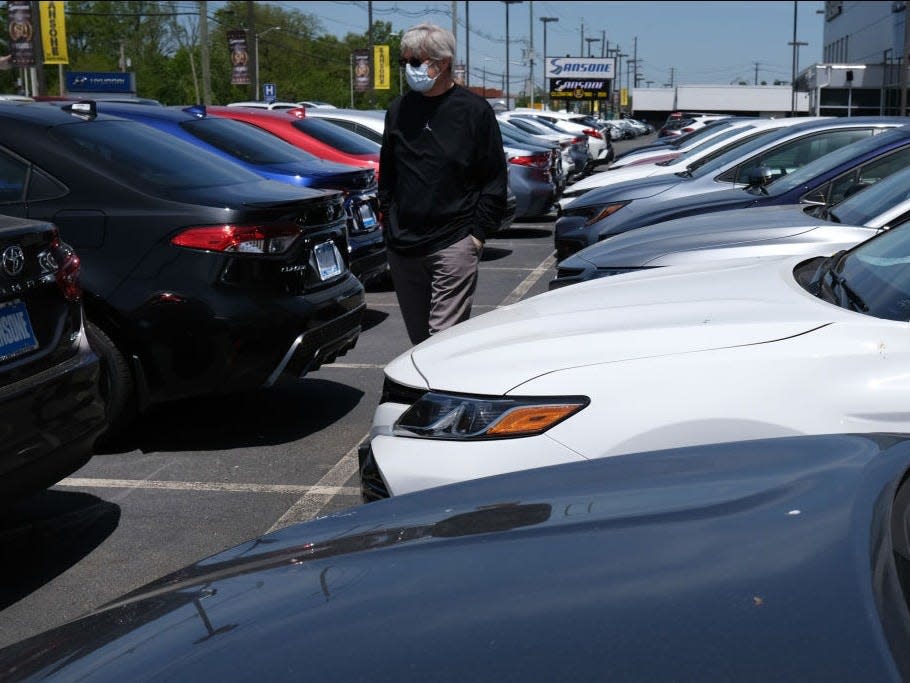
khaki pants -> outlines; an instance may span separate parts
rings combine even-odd
[[[388,259],[398,301],[411,342],[416,345],[430,336],[469,318],[477,280],[480,251],[470,235],[452,245],[429,255],[418,257],[402,256],[389,249]]]

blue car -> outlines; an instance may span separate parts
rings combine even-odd
[[[383,231],[378,218],[377,185],[372,169],[365,169],[321,159],[258,128],[239,121],[206,115],[205,107],[201,105],[184,108],[159,107],[107,102],[99,100],[96,105],[99,112],[137,121],[180,138],[245,168],[265,178],[301,187],[343,191],[348,224],[351,272],[365,285],[386,275],[388,267]]]
[[[829,154],[859,141],[866,141],[868,145],[860,155],[867,159],[883,152],[880,142],[901,146],[906,136],[884,137],[888,130],[910,124],[910,117],[854,117],[817,119],[765,132],[738,146],[700,160],[679,173],[621,182],[585,193],[567,205],[555,225],[555,247],[559,261],[590,245],[623,232],[655,223],[706,212],[772,204],[792,204],[812,200],[813,192],[848,170],[854,150],[839,158],[839,163],[829,168],[826,160],[803,174],[799,172]],[[779,194],[774,187],[788,188]]]

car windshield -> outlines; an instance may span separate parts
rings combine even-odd
[[[722,130],[729,128],[735,124],[733,120],[708,125],[685,136],[681,136],[669,145],[675,148],[688,148],[693,145],[699,145],[707,139],[716,135]]]
[[[835,208],[828,211],[829,218],[835,222],[851,225],[867,225],[874,219],[902,202],[910,199],[910,166],[881,180],[844,200]]]
[[[853,159],[860,157],[895,140],[906,139],[907,135],[899,130],[891,130],[881,134],[865,138],[839,148],[812,161],[792,172],[774,180],[764,187],[771,196],[779,196],[806,184],[815,178],[831,171]]]
[[[279,138],[252,125],[237,120],[214,118],[187,120],[179,125],[186,131],[217,148],[250,164],[263,165],[299,162],[318,163],[318,158],[295,146],[285,142]]]
[[[753,152],[760,150],[766,145],[780,139],[787,137],[793,130],[789,127],[767,130],[761,130],[754,134],[735,141],[720,150],[693,163],[688,169],[692,177],[701,177],[723,169],[728,165],[744,159]]]
[[[51,129],[50,136],[63,147],[80,157],[132,180],[138,185],[149,185],[164,189],[185,189],[228,185],[261,181],[260,177],[238,165],[220,158],[176,137],[162,135],[156,129],[137,122],[118,120],[96,120],[89,122],[56,126]]]
[[[670,163],[675,164],[679,163],[688,164],[694,156],[703,153],[707,145],[713,146],[740,135],[746,136],[749,130],[754,130],[755,126],[739,126],[722,132],[718,135],[716,130],[711,130],[715,137],[710,137],[699,144],[684,151],[675,159]]]
[[[361,155],[378,154],[382,146],[364,137],[346,130],[327,121],[311,118],[293,120],[293,126],[308,135],[336,149],[349,154]]]
[[[807,267],[815,269],[805,286],[810,292],[822,299],[848,309],[880,318],[898,321],[910,321],[910,223],[879,234],[848,251],[840,252],[819,262],[815,260],[801,264],[796,273],[798,278]]]
[[[509,119],[509,123],[528,131],[537,134],[546,134],[550,135],[555,133],[559,133],[563,135],[569,135],[566,132],[557,130],[532,120],[514,117]]]

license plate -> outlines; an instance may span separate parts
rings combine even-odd
[[[359,208],[359,213],[364,229],[372,228],[377,224],[377,220],[372,208],[369,203],[362,203]]]
[[[343,261],[333,241],[327,241],[314,246],[314,254],[318,272],[321,280],[326,280],[341,274]]]
[[[0,360],[5,360],[33,350],[38,348],[38,343],[33,331],[25,304],[20,301],[15,301],[0,305]]]

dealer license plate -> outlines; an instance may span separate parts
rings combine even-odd
[[[365,230],[373,227],[377,224],[377,220],[374,211],[369,203],[364,203],[359,206],[359,212],[362,224]]]
[[[13,301],[8,303],[0,305],[0,360],[5,360],[33,350],[39,346],[31,325],[26,306],[22,301]]]
[[[343,262],[342,258],[338,250],[333,241],[327,241],[316,245],[314,248],[314,253],[318,272],[320,279],[324,281],[341,274]]]

